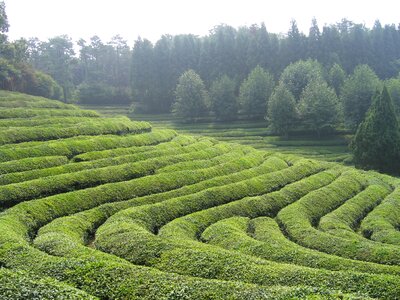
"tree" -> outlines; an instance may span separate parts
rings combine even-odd
[[[288,88],[295,98],[296,102],[298,102],[302,93],[304,89],[310,81],[321,79],[323,76],[323,69],[321,64],[315,60],[310,59],[305,61],[301,60],[291,64],[285,68],[281,75],[280,79],[283,84]]]
[[[356,129],[358,125],[362,122],[368,109],[371,105],[372,97],[377,89],[380,89],[381,83],[379,79],[371,68],[367,65],[358,65],[355,69],[352,75],[344,83],[341,94],[341,100],[343,105],[345,120],[349,128]]]
[[[268,103],[267,118],[271,126],[274,131],[281,135],[288,136],[289,131],[292,129],[297,119],[297,115],[296,104],[294,97],[284,84],[279,84],[274,90]]]
[[[395,112],[392,100],[385,85],[380,94],[377,92],[363,122],[359,126],[351,145],[354,156],[354,160],[356,167],[367,169],[373,169],[381,172],[398,175],[400,170],[400,134],[398,121]]]
[[[139,38],[135,42],[132,55],[131,73],[133,100],[136,102],[140,103],[139,110],[141,112],[149,113],[150,112],[157,113],[159,112],[156,98],[154,94],[155,80],[154,51],[152,43],[148,40]]]
[[[390,79],[385,81],[385,84],[388,90],[393,102],[397,115],[400,115],[400,78],[392,78]]]
[[[275,83],[272,75],[267,71],[258,66],[251,71],[251,72],[241,85],[240,88],[239,102],[242,110],[246,115],[254,117],[263,117],[267,107],[267,103],[269,98],[272,93]]]
[[[0,4],[0,45],[1,45],[7,40],[7,36],[6,33],[8,32],[9,28],[8,18],[6,12],[5,5],[4,1],[1,1]]]
[[[341,89],[344,83],[346,78],[346,74],[342,67],[338,64],[336,63],[329,69],[328,78],[328,82],[331,87],[333,87],[337,95],[339,96],[340,92]]]
[[[68,36],[62,35],[50,39],[46,42],[41,44],[41,57],[37,63],[37,67],[44,72],[51,75],[63,89],[63,94],[62,98],[65,102],[71,98],[72,91],[74,87],[73,85],[71,68],[74,60],[74,52],[72,40]]]
[[[238,107],[237,98],[235,94],[235,82],[226,75],[223,75],[222,77],[214,81],[212,85],[210,90],[211,106],[212,111],[216,114],[217,119],[224,120],[231,120],[237,118],[237,113]]]
[[[208,94],[206,90],[203,82],[200,77],[196,72],[192,70],[188,70],[181,75],[178,82],[175,92],[176,98],[175,102],[173,105],[173,112],[176,116],[181,117],[190,121],[196,121],[197,118],[203,116],[207,113],[208,103]]]
[[[328,86],[327,82],[320,80],[316,80],[309,83],[302,94],[299,104],[299,110],[300,116],[307,128],[313,130],[319,138],[324,128],[329,130],[333,128],[338,124],[340,112],[338,99],[334,90]]]

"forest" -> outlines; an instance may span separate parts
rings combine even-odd
[[[9,41],[7,37],[9,27],[4,2],[0,3],[0,87],[5,89],[50,97],[68,102],[101,105],[127,105],[133,102],[136,111],[147,113],[166,113],[171,111],[176,98],[175,93],[179,78],[187,69],[197,72],[210,94],[213,85],[221,88],[221,78],[233,90],[234,98],[230,99],[233,112],[231,116],[222,116],[222,118],[235,118],[236,111],[251,118],[251,111],[244,106],[245,81],[251,85],[248,78],[258,65],[268,76],[266,98],[257,102],[263,102],[264,108],[258,107],[252,109],[259,114],[266,116],[266,103],[276,87],[275,95],[283,92],[279,86],[279,82],[286,82],[294,76],[298,82],[290,83],[298,86],[289,88],[297,103],[310,76],[307,72],[318,72],[329,87],[335,89],[336,96],[346,98],[347,91],[340,90],[347,80],[359,76],[369,76],[372,81],[391,79],[398,76],[400,69],[400,25],[382,24],[377,20],[372,28],[344,19],[335,24],[319,27],[316,19],[312,19],[308,34],[299,31],[296,21],[292,19],[287,34],[270,33],[263,23],[235,28],[223,23],[211,29],[208,35],[199,37],[191,34],[177,35],[163,35],[153,43],[145,38],[137,37],[132,48],[119,34],[107,41],[103,41],[96,35],[87,40],[81,39],[74,41],[66,35],[57,36],[44,41],[34,38]],[[392,80],[388,85],[396,87],[396,99],[400,84]],[[302,60],[308,61],[307,65],[288,67]],[[208,110],[218,114],[209,104]]]

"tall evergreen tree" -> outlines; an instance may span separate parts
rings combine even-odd
[[[400,130],[392,100],[385,85],[381,94],[376,93],[372,104],[366,115],[365,119],[359,126],[351,145],[354,155],[355,166],[366,169],[371,169],[390,174],[400,174]]]

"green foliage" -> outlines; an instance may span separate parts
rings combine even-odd
[[[341,95],[340,94],[341,89],[346,79],[346,74],[342,67],[338,64],[336,63],[329,69],[328,78],[328,82],[330,86],[334,88],[335,91],[337,96]]]
[[[305,61],[301,60],[291,64],[284,69],[280,77],[280,81],[293,95],[296,101],[298,103],[303,92],[306,87],[310,82],[315,81],[322,79],[323,75],[323,69],[321,64],[315,60],[310,59]]]
[[[211,110],[214,112],[218,120],[231,120],[236,119],[238,110],[238,100],[235,94],[235,82],[225,75],[220,78],[214,81],[210,89]]]
[[[3,300],[23,300],[27,299],[38,300],[45,299],[64,300],[68,299],[73,300],[85,300],[89,299],[94,300],[99,298],[90,295],[69,285],[50,278],[44,278],[24,272],[18,271],[11,271],[0,267],[0,295]]]
[[[248,76],[242,83],[240,87],[240,91],[239,100],[241,111],[245,114],[251,117],[260,118],[264,117],[265,113],[267,109],[267,103],[272,93],[275,83],[273,77],[270,73],[259,66],[256,66],[251,72]]]
[[[275,89],[268,103],[267,117],[269,122],[274,130],[276,132],[281,135],[287,136],[292,128],[293,128],[298,117],[298,113],[296,107],[296,103],[294,97],[291,93],[283,84],[279,84]]]
[[[79,103],[85,104],[102,105],[117,105],[130,104],[132,101],[130,93],[128,89],[115,88],[111,86],[105,84],[99,83],[93,83],[89,84],[87,83],[83,83],[77,87],[77,96]]]
[[[328,86],[325,81],[315,80],[308,83],[309,84],[305,87],[298,104],[300,116],[306,127],[313,130],[319,137],[324,130],[332,131],[339,122],[340,114],[341,111],[339,106],[339,102],[334,90]]]
[[[154,129],[146,122],[134,122],[124,118],[102,118],[97,115],[77,116],[84,113],[77,107],[41,98],[0,91],[0,106],[4,116],[19,116],[0,120],[3,143],[0,147],[0,298],[9,299],[311,299],[397,299],[400,292],[400,254],[398,246],[398,187],[400,182],[397,178],[279,153],[262,151],[242,145],[222,142],[209,138],[178,135],[174,130]],[[217,128],[228,141],[244,132],[249,142],[256,141],[261,131],[253,129],[254,123],[244,123],[243,132],[235,131],[235,124],[208,124],[182,125],[184,131],[193,128],[199,132],[205,127],[208,134],[215,135]],[[284,140],[273,137],[261,137],[261,141],[289,147],[301,145],[312,147],[314,143],[307,140]],[[323,90],[336,94],[326,84],[310,82],[303,94],[313,96]],[[274,92],[289,95],[294,107],[295,99],[282,84]],[[72,134],[72,137],[48,141],[34,141],[38,139],[56,138],[57,134]],[[219,29],[221,37],[232,36],[233,32],[228,28]],[[321,141],[319,145],[336,145],[337,141]],[[21,139],[28,140],[17,144],[9,143]],[[194,40],[182,38],[180,42]]]
[[[385,173],[398,174],[400,167],[400,129],[392,100],[386,87],[384,87],[381,93],[377,93],[374,98],[373,102],[367,113],[364,121],[359,126],[353,140],[351,145],[354,155],[355,166],[366,169],[373,169]]]
[[[390,95],[392,99],[396,112],[397,115],[400,115],[400,78],[392,78],[390,79],[385,81],[384,83],[387,88]]]
[[[0,174],[5,175],[3,174],[18,172],[29,171],[39,169],[48,168],[65,164],[69,161],[65,156],[44,156],[42,157],[27,158],[13,161],[0,163]]]
[[[343,104],[344,115],[346,123],[351,129],[356,129],[365,117],[367,111],[371,105],[373,96],[377,89],[380,89],[381,83],[379,79],[371,68],[367,65],[360,65],[355,68],[353,73],[345,82],[342,89],[340,97]]]
[[[140,122],[133,122],[124,116],[120,118],[115,118],[105,119],[95,118],[91,121],[83,122],[69,126],[65,125],[60,125],[58,126],[54,125],[50,128],[46,126],[24,127],[5,129],[0,133],[0,145],[14,143],[18,143],[30,141],[39,141],[52,140],[61,138],[65,138],[83,135],[102,135],[111,134],[122,135],[130,133],[140,133],[150,131],[151,127],[147,126],[143,126],[144,124]]]
[[[396,245],[400,245],[400,232],[398,229],[400,225],[400,189],[397,187],[389,196],[384,199],[380,205],[379,205],[367,215],[365,219],[362,220],[360,227],[363,235],[373,240],[378,242],[391,244]]]
[[[173,106],[173,111],[175,115],[189,120],[193,121],[202,116],[206,115],[209,105],[209,97],[203,82],[200,77],[196,72],[192,70],[188,70],[181,75],[178,82],[175,93],[176,97],[175,102]]]

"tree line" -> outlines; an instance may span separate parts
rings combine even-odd
[[[287,34],[278,34],[269,32],[264,24],[247,26],[236,28],[223,24],[216,26],[205,36],[200,37],[191,34],[175,35],[163,35],[154,43],[139,37],[131,48],[126,40],[117,35],[107,42],[102,41],[97,35],[87,40],[81,39],[76,42],[66,35],[58,36],[42,42],[36,38],[22,39],[11,42],[7,39],[8,23],[4,3],[0,0],[0,80],[1,88],[40,94],[66,101],[78,100],[82,103],[116,105],[134,102],[136,111],[148,113],[163,113],[172,111],[175,98],[175,90],[180,76],[189,69],[195,71],[202,79],[206,88],[212,90],[212,85],[225,76],[234,81],[229,83],[235,97],[240,97],[242,83],[257,66],[263,69],[274,82],[278,84],[286,67],[300,60],[312,59],[318,61],[323,67],[323,72],[338,71],[350,75],[359,64],[367,64],[381,80],[396,77],[400,70],[400,26],[392,24],[383,25],[377,20],[372,28],[345,19],[335,24],[319,26],[316,19],[312,20],[308,35],[300,32],[295,20],[291,21]],[[24,69],[29,69],[33,74],[35,91],[30,91],[29,84],[20,87],[21,82],[27,82]],[[295,87],[294,95],[296,102],[301,98]],[[338,92],[337,83],[326,82]],[[239,112],[251,116],[251,111],[241,111],[239,106]],[[43,85],[46,93],[36,87]]]

